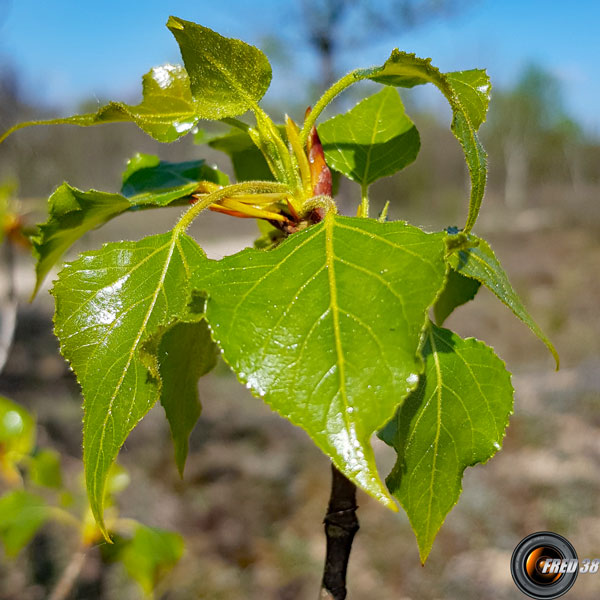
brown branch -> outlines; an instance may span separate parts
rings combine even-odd
[[[356,486],[350,481],[332,464],[332,474],[331,493],[327,513],[324,520],[327,543],[326,556],[321,591],[321,600],[344,600],[346,596],[346,576],[348,562],[354,537],[359,528],[359,524],[356,514],[357,507],[356,500]]]

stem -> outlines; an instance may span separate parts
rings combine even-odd
[[[331,86],[320,98],[305,119],[300,135],[301,145],[305,145],[309,135],[319,116],[329,103],[340,93],[345,89],[354,83],[363,79],[362,73],[364,70],[358,69],[347,74]]]
[[[356,485],[350,481],[332,464],[332,478],[330,500],[324,521],[327,546],[323,577],[320,596],[321,600],[344,600],[346,596],[346,575],[348,562],[354,536],[359,529],[359,525],[356,513],[357,508],[356,499]]]
[[[85,562],[86,554],[86,548],[81,548],[74,554],[62,574],[57,584],[51,594],[48,600],[64,600],[68,598]]]
[[[368,189],[368,185],[361,185],[361,202],[359,214],[360,217],[368,218],[369,214],[369,202]]]
[[[210,205],[224,198],[233,196],[237,194],[277,192],[284,193],[289,193],[289,189],[287,185],[281,183],[257,181],[253,181],[230,185],[211,193],[191,207],[181,218],[175,227],[178,233],[183,233],[197,216]]]

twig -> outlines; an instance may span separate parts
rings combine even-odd
[[[321,600],[344,600],[346,596],[346,575],[348,562],[354,537],[359,528],[359,524],[356,514],[357,507],[356,500],[356,486],[350,481],[332,464],[332,474],[331,493],[327,513],[324,520],[327,543],[326,556],[320,596]]]
[[[86,549],[79,549],[72,557],[51,594],[48,600],[65,600],[69,595],[80,573],[86,558]]]

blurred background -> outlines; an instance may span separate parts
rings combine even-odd
[[[176,44],[164,24],[170,13],[262,47],[273,65],[273,84],[262,104],[279,121],[286,112],[298,120],[329,83],[352,68],[383,63],[393,47],[430,57],[444,71],[487,67],[494,86],[488,121],[480,131],[489,156],[489,182],[476,232],[489,240],[534,317],[556,345],[562,360],[558,374],[545,347],[486,290],[449,319],[448,326],[464,336],[475,335],[493,346],[514,374],[515,410],[502,450],[489,464],[466,470],[462,497],[442,528],[425,568],[420,566],[416,544],[405,515],[393,515],[359,492],[361,530],[355,540],[349,571],[349,599],[520,599],[509,573],[510,553],[521,538],[535,530],[552,530],[569,538],[581,557],[600,557],[600,150],[599,3],[589,0],[568,3],[537,0],[309,0],[215,3],[108,0],[101,3],[0,0],[0,132],[19,121],[92,111],[109,99],[135,103],[140,97],[140,77],[154,65],[180,61]],[[120,498],[121,514],[184,534],[187,553],[156,595],[166,599],[305,599],[317,597],[324,554],[322,526],[329,490],[329,464],[304,433],[278,417],[237,383],[223,364],[199,382],[204,411],[193,435],[184,479],[178,477],[163,409],[157,405],[133,433],[119,456],[133,482]],[[39,441],[61,453],[66,474],[80,470],[82,411],[78,386],[59,354],[52,332],[52,302],[46,287],[28,304],[34,281],[33,261],[26,252],[14,252],[2,258],[0,346],[7,347],[16,309],[16,330],[0,380],[0,392],[37,414]],[[159,145],[130,124],[80,129],[65,125],[20,131],[0,146],[0,184],[14,182],[27,224],[44,221],[47,196],[64,180],[82,189],[118,191],[125,162],[138,150],[172,161],[203,157],[231,174],[228,159],[188,137],[169,145]],[[450,114],[437,90],[421,88],[401,93],[423,140],[420,155],[405,171],[377,183],[371,192],[375,209],[390,201],[390,215],[435,230],[465,222],[468,180],[460,147],[449,131]],[[46,598],[78,543],[55,525],[46,527],[14,561],[0,555],[0,600]],[[142,593],[118,565],[104,566],[97,550],[91,552],[70,598],[137,599]],[[255,223],[210,213],[195,223],[191,233],[213,258],[250,246],[257,233]],[[134,239],[171,228],[179,209],[146,212],[143,221],[129,214],[86,236],[74,251],[95,248],[107,240]],[[569,597],[585,600],[599,597],[600,579],[581,575]],[[357,186],[342,185],[338,197],[343,212],[353,215],[361,194]],[[332,109],[344,111],[375,88],[361,84],[345,94]],[[389,451],[377,445],[383,473],[393,463]]]

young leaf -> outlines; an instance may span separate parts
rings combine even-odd
[[[171,16],[166,24],[178,42],[186,69],[189,75],[192,93],[197,103],[196,110],[200,118],[218,120],[243,114],[250,109],[255,110],[270,84],[272,73],[267,57],[258,49],[239,40],[224,37],[206,27]]]
[[[169,64],[153,68],[143,76],[143,99],[140,104],[133,106],[118,102],[111,102],[101,108],[97,112],[56,119],[20,123],[0,136],[0,142],[16,130],[33,125],[70,124],[81,126],[90,126],[114,122],[133,122],[150,136],[161,142],[172,142],[189,132],[202,116],[198,113],[196,100],[192,96],[188,75],[183,67]]]
[[[222,186],[228,185],[229,181],[227,175],[210,166],[206,165],[204,160],[197,160],[178,163],[172,163],[160,160],[157,156],[146,154],[137,154],[128,161],[127,167],[123,175],[121,194],[127,198],[132,205],[139,206],[165,206],[175,201],[189,196],[197,190],[199,181],[207,181]]]
[[[362,186],[368,186],[380,178],[391,175],[402,169],[415,160],[420,147],[420,138],[415,126],[405,113],[403,103],[397,91],[391,88],[384,88],[379,92],[363,100],[347,113],[338,115],[319,125],[318,130],[328,165]]]
[[[213,264],[213,273],[194,278],[195,288],[208,291],[207,319],[226,360],[242,382],[291,422],[301,426],[349,479],[391,508],[395,507],[377,472],[369,439],[391,417],[399,404],[415,386],[423,364],[417,353],[427,311],[443,284],[445,271],[443,234],[427,234],[402,222],[380,223],[373,220],[339,217],[329,213],[321,223],[293,235],[270,252],[248,249]]]
[[[155,528],[148,527],[138,524],[132,539],[124,543],[122,548],[117,557],[124,565],[130,577],[139,583],[145,594],[151,595],[155,587],[176,564],[182,556],[184,548],[183,538],[178,534]]]
[[[209,330],[204,320],[196,323],[177,323],[162,336],[158,352],[159,370],[162,382],[161,399],[170,427],[175,447],[175,460],[181,476],[183,472],[188,451],[188,438],[200,415],[201,409],[198,396],[198,379],[211,370],[215,366],[218,353],[218,348],[211,339]]]
[[[55,332],[61,343],[61,353],[70,362],[82,388],[84,398],[83,453],[86,482],[92,510],[104,535],[107,536],[102,517],[106,478],[110,468],[129,433],[152,406],[159,395],[160,379],[156,357],[143,344],[177,319],[188,317],[188,282],[191,269],[208,260],[193,239],[176,231],[148,237],[136,242],[109,243],[98,251],[83,253],[74,263],[68,263],[60,273],[52,291],[56,303]]]
[[[477,280],[489,289],[522,321],[527,325],[530,329],[547,347],[555,359],[557,370],[559,366],[559,356],[554,346],[528,313],[520,298],[512,287],[505,272],[488,243],[482,239],[470,234],[469,238],[473,243],[472,247],[451,254],[449,260],[452,268],[462,275]]]
[[[500,449],[513,405],[513,388],[503,363],[488,346],[472,338],[463,340],[454,333],[431,324],[426,334],[423,352],[425,367],[419,386],[406,400],[380,435],[398,454],[397,462],[386,481],[391,492],[399,500],[406,511],[417,539],[421,560],[425,562],[437,534],[447,515],[460,497],[462,476],[466,467],[487,461]]]
[[[23,408],[14,402],[0,395],[0,474],[4,476],[11,482],[19,481],[19,476],[16,466],[22,459],[32,451],[35,444],[35,422],[32,416]]]
[[[33,537],[38,530],[49,518],[49,512],[43,499],[24,490],[14,490],[0,498],[0,540],[4,546],[5,552],[8,557],[15,557],[19,552]]]
[[[433,308],[433,311],[437,325],[441,326],[449,315],[458,307],[466,303],[474,298],[481,285],[479,281],[464,276],[450,268],[448,272],[445,285]]]

